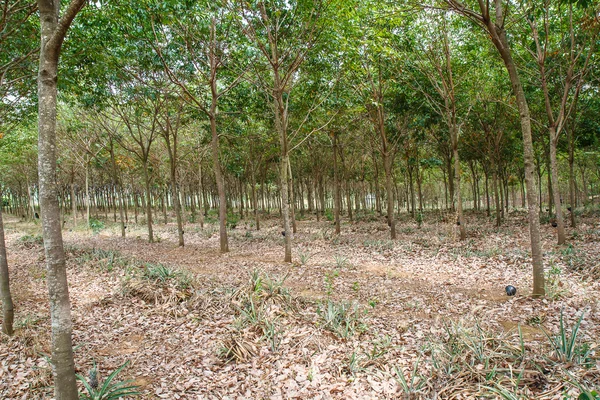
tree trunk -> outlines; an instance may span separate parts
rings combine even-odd
[[[284,258],[284,262],[292,262],[291,247],[291,232],[289,208],[288,181],[287,173],[288,171],[289,156],[285,150],[282,155],[280,176],[281,192],[281,209],[285,234],[284,241],[285,249]],[[281,143],[283,149],[287,148],[283,143],[285,139],[280,137]]]
[[[226,228],[227,218],[227,203],[223,177],[219,157],[219,140],[217,131],[215,109],[216,111],[216,103],[209,117],[212,137],[211,145],[213,160],[213,166],[216,182],[219,200],[220,247],[220,252],[225,253],[229,251],[228,245],[227,226]]]
[[[377,161],[374,150],[372,153],[372,157],[374,168],[374,178],[375,192],[376,210],[380,217],[382,214],[382,209],[380,196],[379,179],[379,170]]]
[[[391,229],[390,234],[392,240],[396,239],[396,231],[394,213],[393,183],[392,180],[392,165],[393,159],[390,154],[384,153],[384,166],[386,178],[386,185],[387,207],[387,213],[388,223]]]
[[[570,211],[571,227],[576,229],[575,209],[577,205],[576,198],[575,177],[574,166],[574,142],[572,129],[567,129],[568,151],[569,173],[569,193]]]
[[[489,173],[490,172],[485,169],[484,168],[485,186],[486,206],[486,213],[487,217],[491,216],[490,204],[489,189]]]
[[[86,218],[86,225],[87,225],[86,229],[90,230],[90,203],[89,182],[89,162],[88,157],[86,154],[85,161],[85,188]]]
[[[178,246],[183,247],[184,243],[182,213],[181,211],[182,207],[180,201],[179,193],[175,168],[172,168],[171,171],[172,192],[174,203],[173,203],[176,215],[177,224],[178,230]]]
[[[255,172],[253,168],[251,171],[251,178],[252,192],[251,190],[253,204],[255,221],[256,229],[258,232],[260,229],[260,221],[258,207],[258,202],[256,190],[256,181]]]
[[[9,336],[13,335],[14,308],[10,288],[8,264],[5,242],[5,238],[2,215],[2,206],[0,203],[0,297],[2,301],[3,310],[2,331]]]
[[[460,163],[458,151],[458,131],[456,125],[453,123],[451,127],[450,126],[454,161],[454,167],[455,187],[454,189],[456,194],[457,200],[457,210],[458,218],[457,222],[459,226],[460,236],[460,240],[462,241],[466,239],[466,230],[465,221],[463,215],[463,211],[461,189],[461,178]]]
[[[125,222],[123,208],[123,195],[121,185],[119,181],[119,176],[117,172],[116,160],[115,160],[113,143],[111,140],[110,145],[110,151],[113,176],[113,183],[115,186],[115,195],[118,196],[118,203],[120,220],[121,232],[121,236],[124,237],[126,236],[125,227]]]
[[[152,217],[152,209],[151,200],[150,181],[147,162],[146,159],[143,163],[144,180],[146,193],[146,199],[145,203],[147,222],[148,234],[150,243],[154,243],[153,231],[152,222],[153,224]],[[136,205],[137,207],[137,200]],[[137,223],[137,217],[136,220]]]
[[[295,216],[295,211],[294,188],[294,184],[291,166],[291,161],[288,160],[288,186],[289,190],[290,216],[292,227],[292,232],[295,233],[297,232],[297,228]]]
[[[341,201],[340,196],[340,186],[337,162],[337,135],[334,131],[332,134],[333,144],[333,161],[334,183],[334,210],[335,230],[336,235],[341,233],[340,214],[340,205]]]
[[[552,191],[556,214],[557,230],[557,240],[559,245],[565,244],[566,239],[564,221],[562,213],[558,175],[558,164],[556,154],[558,137],[557,137],[554,126],[549,129],[550,139],[550,166],[552,178]]]
[[[78,398],[74,367],[72,340],[72,323],[63,243],[61,229],[60,211],[57,195],[57,176],[56,120],[58,63],[61,46],[69,26],[77,13],[83,6],[84,0],[73,0],[59,22],[60,1],[38,0],[41,29],[41,40],[38,79],[38,171],[39,193],[45,254],[47,269],[47,283],[50,305],[52,336],[51,353],[56,400],[72,400]]]
[[[545,296],[544,271],[540,239],[540,230],[537,199],[536,195],[537,191],[534,176],[534,154],[532,141],[530,113],[524,91],[515,65],[504,29],[495,24],[489,18],[486,22],[487,29],[490,34],[492,41],[498,50],[503,60],[509,75],[514,95],[515,95],[519,112],[523,138],[523,145],[525,172],[525,179],[527,187],[527,195],[533,270],[533,297]],[[496,0],[496,6],[499,15],[502,15],[501,4]]]

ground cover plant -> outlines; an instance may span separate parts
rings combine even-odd
[[[53,397],[57,399],[142,397],[181,398],[598,398],[597,314],[600,177],[599,72],[600,2],[589,0],[213,0],[129,0],[89,2],[85,0],[5,0],[0,8],[0,258],[0,397]]]
[[[427,219],[401,242],[388,242],[378,222],[353,224],[339,237],[324,238],[317,234],[331,222],[308,220],[298,223],[298,250],[311,248],[311,256],[294,264],[281,263],[277,256],[282,245],[276,219],[264,219],[264,228],[251,236],[231,234],[234,250],[222,256],[214,248],[219,234],[209,226],[186,225],[188,245],[180,249],[171,225],[156,225],[162,242],[151,244],[134,237],[120,239],[117,226],[107,222],[107,228],[98,234],[82,228],[64,233],[73,303],[75,357],[82,395],[88,395],[89,375],[95,367],[101,384],[116,370],[120,372],[112,381],[141,398],[197,398],[281,396],[285,398],[540,398],[592,398],[600,383],[598,351],[598,280],[589,280],[579,266],[570,265],[568,255],[577,250],[586,265],[595,265],[600,235],[584,218],[578,238],[562,248],[553,245],[551,226],[544,233],[546,257],[555,261],[562,296],[532,299],[526,258],[516,247],[528,239],[517,217],[498,230],[484,221],[470,220],[478,233],[464,244],[444,235],[445,227]],[[42,245],[24,234],[37,227],[10,218],[6,230],[17,313],[14,336],[1,340],[0,389],[6,398],[28,395],[41,398],[52,395],[49,355],[49,322],[45,294]],[[518,294],[509,298],[503,290],[506,283],[515,284]],[[130,224],[132,233],[145,226]]]

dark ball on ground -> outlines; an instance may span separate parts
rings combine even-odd
[[[552,221],[551,223],[552,227],[555,227],[555,229],[558,225],[556,221]]]
[[[460,223],[460,220],[457,220],[456,225],[458,226],[462,225]]]
[[[282,236],[286,237],[284,236],[286,236],[285,231],[281,231]]]
[[[34,215],[36,219],[39,219],[39,214],[36,212]]]
[[[514,296],[516,293],[516,288],[514,286],[510,285],[509,285],[505,287],[505,289],[507,296]]]
[[[572,211],[571,207],[567,207],[567,209],[570,213]]]

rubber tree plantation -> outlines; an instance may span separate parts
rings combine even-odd
[[[145,0],[95,1],[4,0],[0,12],[0,398],[109,399],[255,399],[600,399],[600,24],[600,4],[590,0],[402,0],[391,2],[368,0]]]

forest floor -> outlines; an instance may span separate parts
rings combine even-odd
[[[600,219],[597,213],[582,219],[577,229],[568,229],[568,245],[556,246],[554,227],[541,226],[548,295],[541,300],[530,297],[532,283],[526,214],[515,211],[499,229],[483,214],[467,214],[468,239],[460,243],[454,225],[440,222],[438,216],[427,216],[421,229],[406,216],[398,224],[398,239],[392,242],[384,220],[371,217],[369,221],[343,222],[341,235],[335,235],[330,221],[300,220],[293,242],[294,264],[283,263],[283,240],[278,218],[264,220],[260,231],[251,230],[250,222],[239,221],[229,236],[230,253],[219,254],[218,227],[215,223],[185,225],[186,247],[177,247],[175,223],[154,225],[160,243],[147,244],[144,224],[129,224],[127,238],[120,238],[119,224],[109,223],[96,233],[65,224],[64,234],[74,329],[75,362],[78,373],[86,375],[95,360],[101,381],[126,361],[130,362],[114,381],[131,379],[145,398],[188,399],[262,399],[295,398],[334,399],[435,398],[525,398],[548,399],[577,398],[583,390],[600,389]],[[5,217],[11,283],[16,310],[16,336],[0,338],[0,398],[50,398],[51,373],[46,355],[50,353],[50,323],[46,290],[44,257],[39,225]],[[517,296],[507,297],[505,285],[515,285]],[[561,313],[566,341],[561,342]],[[569,342],[577,326],[576,340]]]

